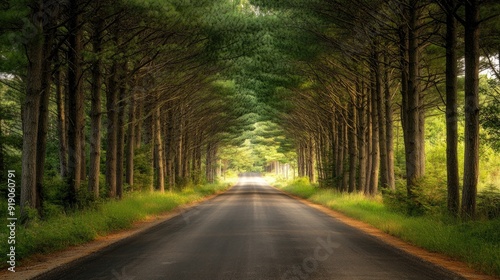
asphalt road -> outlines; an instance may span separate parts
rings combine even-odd
[[[166,279],[180,280],[205,279],[382,279],[413,279],[418,280],[457,279],[435,267],[419,261],[354,228],[349,226],[270,187],[259,177],[248,175],[241,178],[237,185],[225,193],[193,208],[140,235],[128,239],[117,246],[104,250],[41,279],[115,279],[119,280]]]

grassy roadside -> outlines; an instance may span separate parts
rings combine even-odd
[[[220,183],[188,188],[181,191],[158,193],[131,193],[119,201],[107,201],[93,209],[78,211],[74,213],[57,215],[42,221],[35,221],[26,226],[17,226],[16,231],[16,262],[35,254],[46,254],[72,246],[83,244],[97,238],[117,231],[131,228],[134,223],[171,211],[175,208],[201,199],[207,196],[226,190],[232,184],[228,183]],[[0,246],[0,250],[4,253],[1,267],[7,266],[6,254],[11,246],[7,242],[9,232],[5,225],[0,232]]]
[[[330,189],[319,189],[306,181],[300,179],[288,184],[273,184],[278,188],[316,203],[321,204],[343,213],[348,216],[365,222],[387,233],[402,239],[407,242],[434,252],[438,252],[447,255],[464,262],[474,269],[493,276],[500,277],[500,219],[485,221],[459,222],[442,217],[432,217],[426,216],[412,217],[396,212],[384,205],[381,196],[370,200],[359,194],[343,194]]]

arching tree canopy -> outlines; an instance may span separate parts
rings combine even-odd
[[[447,205],[451,214],[474,218],[478,186],[500,180],[481,175],[478,164],[480,152],[498,148],[498,91],[500,47],[498,37],[500,5],[492,1],[430,0],[353,1],[349,0],[305,0],[281,1],[239,0],[166,1],[134,0],[109,1],[5,0],[0,5],[0,173],[15,166],[21,173],[21,205],[25,217],[33,209],[42,215],[45,203],[56,203],[68,208],[77,207],[82,196],[120,198],[124,192],[148,189],[162,191],[213,180],[229,171],[273,171],[286,176],[304,176],[324,187],[374,196],[382,190],[393,193],[398,185],[403,185],[410,212],[422,208],[421,186],[426,184],[428,159],[426,150],[444,146],[447,164],[439,176],[447,177]],[[445,123],[446,145],[429,139],[437,135],[436,123]],[[61,189],[54,192],[46,182],[60,177]]]

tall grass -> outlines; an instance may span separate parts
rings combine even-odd
[[[283,186],[283,190],[338,211],[358,220],[365,222],[405,241],[428,250],[444,254],[467,263],[472,267],[487,274],[500,277],[500,219],[477,221],[461,222],[445,216],[420,216],[414,217],[399,213],[383,204],[382,197],[367,198],[361,194],[350,194],[340,193],[331,189],[320,189],[308,183],[307,180],[299,179],[290,184]]]
[[[25,226],[21,226],[16,229],[16,260],[22,259],[35,254],[45,254],[72,246],[79,245],[94,240],[99,237],[121,230],[131,228],[134,223],[170,211],[179,206],[199,200],[207,196],[227,189],[230,185],[226,183],[220,183],[188,188],[181,191],[160,193],[155,192],[132,193],[118,202],[114,200],[105,202],[93,209],[89,209],[67,214],[58,214],[43,220],[34,220]],[[8,252],[9,245],[7,244],[8,228],[3,226],[0,233],[0,239],[6,242],[0,242],[0,252]],[[6,254],[3,254],[3,264],[6,264]]]

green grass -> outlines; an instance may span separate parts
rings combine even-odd
[[[94,240],[100,236],[104,236],[117,231],[131,228],[134,223],[170,211],[179,206],[202,199],[207,196],[227,189],[231,185],[227,183],[220,183],[189,188],[176,192],[154,193],[150,192],[132,193],[119,201],[107,201],[96,207],[96,209],[78,211],[68,214],[58,214],[44,220],[36,220],[25,226],[16,227],[16,261],[37,254],[46,254],[72,246],[79,245]],[[8,228],[3,226],[0,233],[0,239],[5,241],[0,243],[1,252],[8,252],[9,245],[7,244]],[[6,267],[6,254],[3,254],[3,266]],[[1,205],[2,209],[6,209],[5,205]]]
[[[389,209],[383,202],[381,197],[367,198],[361,194],[350,194],[340,193],[331,189],[320,189],[303,179],[299,179],[290,184],[280,186],[283,190],[311,201],[325,206],[372,225],[387,233],[400,238],[405,241],[428,250],[441,253],[467,263],[471,267],[490,275],[500,277],[500,219],[464,222],[455,221],[447,217],[429,216],[412,217]]]

